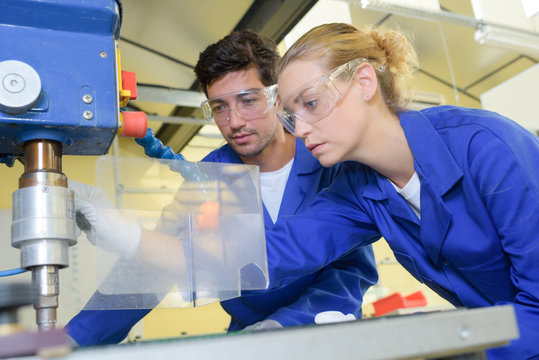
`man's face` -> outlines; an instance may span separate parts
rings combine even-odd
[[[280,125],[276,116],[276,108],[272,107],[259,117],[254,119],[246,120],[240,117],[236,112],[231,110],[229,114],[229,120],[221,124],[217,124],[223,136],[230,146],[242,157],[249,157],[258,155],[271,143]],[[208,98],[211,99],[224,95],[244,90],[255,89],[260,89],[265,87],[259,78],[258,70],[254,68],[230,72],[211,83],[207,88]],[[236,104],[226,104],[233,108]]]

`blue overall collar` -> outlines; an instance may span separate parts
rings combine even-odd
[[[388,200],[389,211],[393,215],[421,226],[419,237],[429,257],[435,265],[440,263],[440,252],[451,222],[452,216],[445,206],[443,198],[457,183],[463,175],[445,144],[429,120],[422,112],[413,111],[399,112],[400,122],[411,150],[414,157],[414,167],[421,180],[421,222],[413,215],[412,211],[403,198],[396,193],[387,179],[372,169],[368,169],[365,175],[370,178],[366,183],[366,187],[363,192],[364,197],[380,201]]]
[[[463,175],[445,144],[427,117],[422,113],[418,111],[399,112],[400,122],[409,145],[414,157],[414,166],[421,178],[427,180],[439,196],[444,196],[459,180]]]

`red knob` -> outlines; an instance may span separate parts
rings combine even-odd
[[[147,128],[147,120],[146,113],[142,112],[131,112],[123,111],[120,112],[122,125],[119,131],[119,135],[123,137],[130,137],[141,138],[145,136]]]

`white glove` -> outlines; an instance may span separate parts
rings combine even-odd
[[[135,255],[141,240],[141,228],[136,222],[125,221],[99,187],[89,185],[72,180],[69,180],[69,189],[73,191],[75,195],[75,212],[83,215],[84,217],[77,215],[77,224],[85,233],[88,239],[92,244],[97,245],[108,251],[114,252],[125,257],[131,257]],[[83,219],[87,219],[87,224]]]
[[[256,331],[281,328],[284,327],[278,322],[274,320],[270,319],[266,319],[253,324],[248,326],[243,329],[243,330]]]
[[[347,314],[346,315],[339,311],[327,311],[316,314],[315,319],[315,323],[318,324],[324,324],[340,322],[352,321],[357,320],[355,316],[351,313]]]

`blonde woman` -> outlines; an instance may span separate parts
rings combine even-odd
[[[417,65],[415,52],[403,35],[395,31],[361,30],[346,24],[328,24],[314,28],[297,41],[283,57],[279,67],[279,117],[288,130],[303,140],[308,150],[325,166],[346,162],[332,186],[320,195],[306,214],[281,220],[267,235],[268,253],[274,287],[293,280],[292,275],[311,271],[358,246],[369,244],[383,236],[392,248],[398,261],[415,277],[457,307],[480,307],[511,303],[515,309],[521,337],[509,345],[488,351],[489,359],[536,359],[539,351],[539,139],[509,119],[488,111],[450,106],[435,107],[418,112],[405,110],[406,97],[402,84]],[[290,238],[286,251],[273,245],[281,238]],[[305,248],[306,239],[315,239]]]

